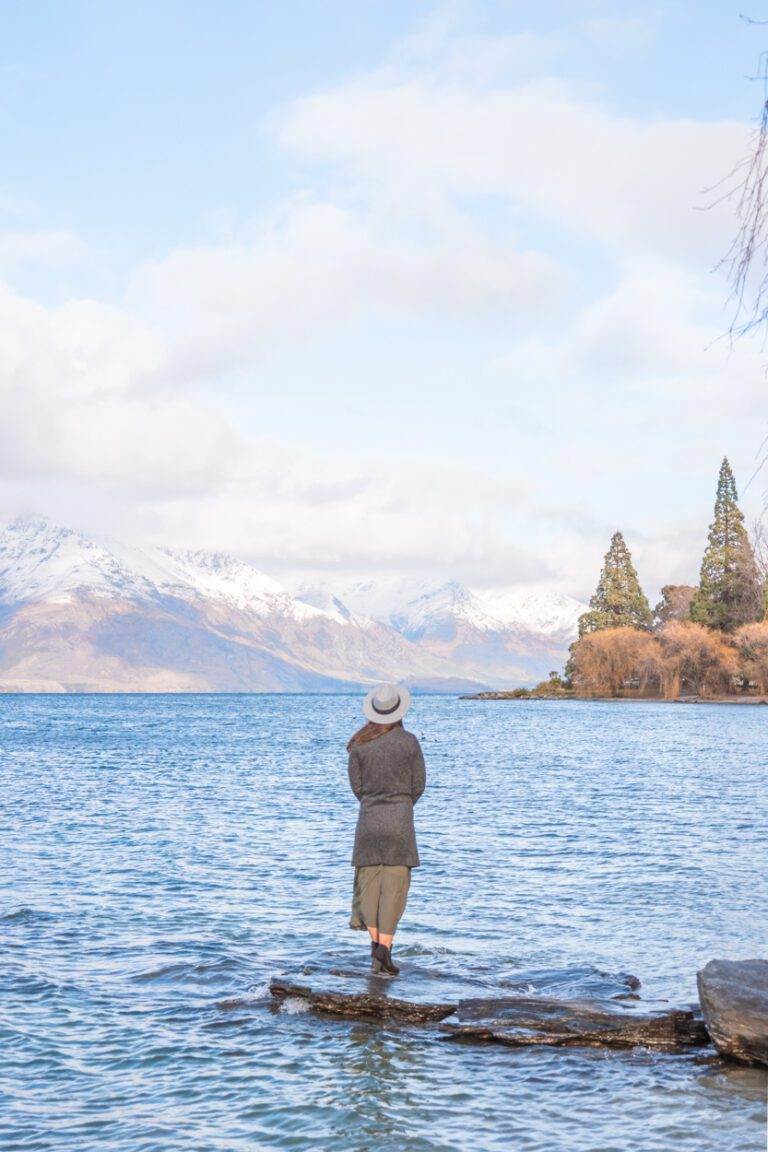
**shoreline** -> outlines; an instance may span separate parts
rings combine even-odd
[[[459,696],[460,700],[480,701],[535,702],[609,703],[614,704],[627,703],[702,704],[757,705],[768,705],[768,696],[729,696],[707,697],[693,696],[670,698],[655,696],[597,697],[577,696],[573,695],[553,696],[540,695],[518,696],[501,691],[472,694]]]

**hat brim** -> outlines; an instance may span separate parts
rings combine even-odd
[[[395,723],[404,717],[411,705],[411,696],[409,690],[402,686],[398,686],[398,691],[400,702],[397,708],[391,712],[384,714],[376,711],[373,705],[373,699],[376,688],[371,689],[363,703],[363,712],[366,719],[370,722],[383,725]]]

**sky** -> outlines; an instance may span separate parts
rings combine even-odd
[[[0,514],[41,513],[67,525],[153,543],[228,550],[289,581],[407,577],[462,580],[474,587],[541,587],[589,597],[612,533],[622,529],[650,597],[667,582],[696,582],[723,454],[745,489],[768,426],[768,353],[760,336],[732,344],[725,338],[732,314],[722,267],[735,230],[733,201],[717,202],[732,167],[746,154],[763,96],[754,74],[767,34],[729,2],[589,3],[355,1],[16,3],[0,0]],[[761,473],[742,497],[748,521],[760,515],[768,481]]]

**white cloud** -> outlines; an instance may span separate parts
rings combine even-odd
[[[628,269],[613,290],[582,308],[571,323],[558,332],[556,340],[532,339],[520,344],[511,356],[507,367],[540,388],[555,381],[586,382],[592,390],[607,385],[625,397],[628,409],[634,404],[644,405],[652,421],[683,417],[688,424],[720,418],[726,410],[730,419],[753,420],[765,407],[764,351],[756,340],[744,340],[731,345],[724,333],[727,326],[721,283],[704,280],[685,269],[668,264],[644,265]],[[622,445],[622,451],[631,454],[631,445]]]
[[[49,309],[22,299],[5,289],[0,294],[0,395],[4,416],[0,429],[0,480],[6,494],[52,482],[78,502],[99,504],[108,492],[123,521],[145,536],[153,524],[160,539],[219,546],[247,554],[270,568],[386,567],[515,575],[526,580],[542,569],[541,560],[502,540],[508,503],[527,498],[523,487],[471,467],[408,456],[405,450],[375,457],[363,451],[340,454],[240,433],[223,411],[179,390],[167,392],[163,344],[133,317],[86,301]]]
[[[550,67],[565,51],[567,42],[552,36],[546,36],[526,30],[515,33],[485,33],[468,28],[457,5],[447,5],[437,9],[418,22],[413,32],[402,39],[395,47],[384,65],[376,74],[381,78],[394,78],[405,69],[452,77],[463,82],[490,83],[498,78],[513,75],[520,81]]]
[[[57,307],[48,308],[17,295],[0,282],[0,389],[10,397],[21,394],[66,397],[85,397],[125,391],[136,387],[161,368],[164,354],[162,342],[150,326],[123,311],[92,300],[72,301]]]
[[[255,238],[237,245],[181,249],[138,270],[129,294],[133,307],[154,318],[176,343],[177,371],[195,375],[234,366],[287,341],[306,340],[369,314],[404,316],[416,320],[429,315],[475,320],[502,315],[507,323],[543,307],[553,308],[564,294],[568,280],[554,260],[543,254],[519,250],[511,244],[494,244],[470,228],[449,235],[404,239],[392,226],[387,232],[365,213],[356,214],[332,204],[299,199],[277,221],[270,221]]]
[[[597,45],[610,50],[634,50],[645,48],[658,32],[661,21],[661,14],[657,11],[647,11],[641,15],[613,16],[599,16],[586,19],[580,27],[587,38]]]
[[[487,579],[528,580],[549,570],[547,563],[532,550],[506,539],[504,523],[507,508],[500,498],[521,500],[519,485],[500,485],[499,480],[477,470],[406,458],[358,458],[345,465],[343,485],[332,453],[304,452],[288,445],[271,445],[279,471],[252,476],[218,496],[173,508],[174,531],[202,545],[234,548],[268,570],[316,571],[335,569],[362,571],[404,570]],[[337,486],[338,496],[328,491]]]
[[[562,80],[548,79],[505,87],[480,88],[407,72],[398,78],[387,75],[354,80],[335,89],[298,100],[272,123],[278,143],[310,159],[337,165],[353,180],[416,208],[424,197],[431,204],[439,194],[461,204],[469,198],[499,197],[531,219],[574,231],[620,259],[658,254],[708,266],[721,256],[733,222],[728,204],[700,212],[708,201],[703,191],[727,174],[746,149],[746,127],[730,122],[707,123],[688,120],[652,121],[615,114],[596,101],[587,99]]]
[[[232,456],[232,434],[222,434],[222,418],[181,397],[163,398],[163,371],[168,358],[162,341],[149,326],[127,313],[87,299],[49,308],[22,298],[0,284],[0,401],[4,410],[0,430],[0,473],[4,478],[60,475],[62,479],[77,477],[106,482],[125,481],[136,490],[172,484],[182,489],[210,474],[212,462]]]
[[[17,230],[15,231],[0,231],[0,268],[6,268],[28,263],[34,263],[53,266],[70,264],[79,261],[86,255],[87,249],[81,238],[68,230]]]
[[[269,122],[273,140],[305,164],[306,189],[241,227],[235,242],[187,246],[135,268],[122,307],[84,299],[45,308],[0,286],[0,479],[9,493],[51,483],[79,504],[112,502],[138,534],[149,532],[162,540],[232,549],[272,568],[411,569],[493,584],[546,577],[583,596],[594,583],[618,504],[649,583],[683,574],[701,511],[669,510],[668,518],[643,533],[654,470],[648,452],[670,451],[671,467],[688,468],[704,437],[717,457],[724,409],[731,423],[752,418],[765,390],[760,351],[753,346],[710,346],[721,330],[720,285],[705,277],[730,240],[731,210],[726,203],[707,213],[702,189],[723,177],[743,150],[746,132],[739,124],[627,117],[552,72],[575,50],[560,38],[461,31],[451,13],[426,21],[372,74],[295,101]],[[229,398],[227,372],[249,372],[258,396],[264,358],[323,337],[392,318],[417,330],[438,329],[448,359],[455,328],[491,335],[504,387],[477,406],[471,373],[455,403],[458,419],[491,427],[506,409],[521,413],[510,425],[508,458],[472,467],[454,448],[442,460],[393,447],[386,457],[367,450],[363,434],[373,400],[360,385],[361,443],[314,447],[269,435],[253,399],[244,433]],[[84,255],[68,232],[0,233],[0,263],[65,262]],[[649,33],[649,24],[591,21],[579,34],[612,45]],[[488,380],[483,347],[479,340],[477,380]],[[615,496],[619,477],[633,484]],[[531,488],[516,479],[530,468]]]

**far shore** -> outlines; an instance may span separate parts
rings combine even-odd
[[[703,704],[764,705],[768,704],[768,696],[718,696],[714,697],[684,696],[673,698],[656,696],[591,697],[571,695],[537,695],[533,693],[529,695],[522,695],[501,691],[496,692],[490,691],[473,694],[461,695],[460,700],[497,700],[521,702],[555,702],[560,701],[575,702],[626,703]]]

